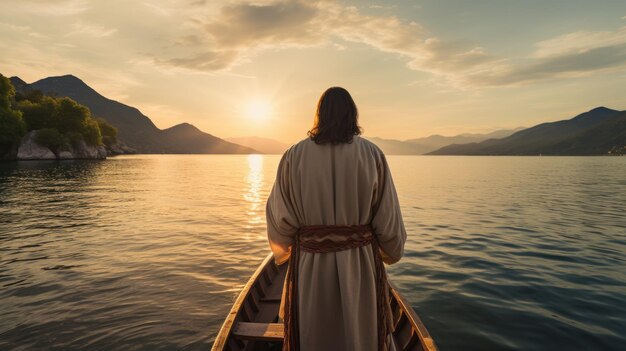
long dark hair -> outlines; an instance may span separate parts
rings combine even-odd
[[[331,87],[325,91],[319,99],[313,127],[307,134],[315,143],[319,144],[330,143],[334,144],[343,143],[352,143],[354,135],[360,135],[362,130],[358,123],[358,111],[355,103],[348,91],[340,87]]]

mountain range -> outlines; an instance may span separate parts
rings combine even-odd
[[[385,139],[377,137],[364,137],[373,142],[382,149],[385,154],[390,155],[418,155],[425,154],[451,144],[460,143],[478,142],[492,138],[501,137],[505,137],[523,128],[508,130],[501,130],[484,134],[463,134],[455,136],[448,136],[434,135],[426,137],[408,140]],[[227,141],[252,148],[266,154],[283,154],[291,145],[273,139],[251,136],[245,137],[238,137],[226,138]]]
[[[515,129],[499,130],[492,132],[483,134],[473,133],[467,133],[454,136],[431,135],[431,136],[406,140],[403,141],[394,139],[385,139],[377,137],[366,137],[370,140],[378,145],[386,154],[393,155],[417,155],[429,153],[447,145],[477,142],[483,141],[489,139],[506,137],[524,128],[519,127]]]
[[[28,84],[18,77],[11,77],[10,80],[17,90],[22,92],[33,89],[39,90],[48,95],[66,96],[89,108],[95,117],[101,117],[118,129],[118,138],[138,153],[190,154],[239,153],[237,154],[257,153],[257,150],[230,142],[204,132],[189,123],[182,123],[166,129],[160,129],[146,116],[141,113],[138,109],[104,97],[81,80],[73,75],[63,75],[65,76],[50,77]]]
[[[626,153],[626,111],[618,111],[603,107],[598,107],[568,120],[540,124],[527,129],[521,128],[502,130],[484,134],[462,134],[455,136],[432,135],[428,137],[405,140],[384,139],[375,137],[367,137],[382,148],[386,154],[415,155],[423,154],[436,155],[604,155],[613,153],[622,154]],[[275,140],[253,136],[223,139],[207,133],[188,123],[182,123],[166,129],[160,129],[146,116],[136,108],[105,97],[73,75],[65,75],[45,78],[30,84],[17,77],[9,78],[17,91],[39,90],[46,94],[58,96],[66,96],[89,108],[95,117],[101,117],[118,129],[118,139],[138,153],[195,154],[228,153],[242,154],[255,153],[282,154],[290,145]]]
[[[474,143],[449,145],[428,153],[432,155],[604,155],[614,153],[622,154],[626,152],[626,111],[619,111],[603,107],[598,107],[567,120],[540,124],[517,132],[507,137],[498,139],[491,139]]]

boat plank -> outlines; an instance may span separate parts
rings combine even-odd
[[[232,334],[233,337],[246,340],[265,341],[282,341],[284,336],[284,329],[282,323],[255,323],[239,322],[234,326]]]

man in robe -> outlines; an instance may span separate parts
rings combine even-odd
[[[284,300],[295,302],[296,319],[289,324],[297,326],[295,341],[285,340],[285,350],[315,351],[330,350],[342,351],[395,350],[388,329],[381,329],[390,319],[388,301],[380,292],[381,277],[376,260],[392,265],[402,258],[406,235],[397,195],[385,155],[375,144],[361,137],[356,106],[349,93],[343,88],[329,88],[320,99],[314,126],[308,137],[286,151],[279,164],[275,183],[267,202],[266,210],[268,238],[276,263],[282,264],[294,259],[291,254],[297,252],[298,258],[290,264],[289,270],[297,273],[293,289],[286,287],[284,297],[281,306],[281,316],[285,314]],[[312,251],[296,247],[303,228],[324,229],[324,233],[318,243],[331,243],[346,240],[333,233],[333,228],[361,228],[353,231],[348,247]],[[368,241],[358,240],[369,231],[372,238]],[[380,330],[386,330],[384,342],[380,337]],[[286,322],[286,338],[290,331]],[[380,263],[383,276],[385,267]],[[388,306],[381,307],[381,301]]]

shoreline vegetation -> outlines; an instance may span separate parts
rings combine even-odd
[[[102,118],[96,118],[92,116],[89,108],[67,97],[58,97],[45,95],[39,90],[17,91],[9,79],[0,74],[0,160],[54,160],[77,159],[105,159],[106,156],[131,152],[117,138],[117,129]]]

